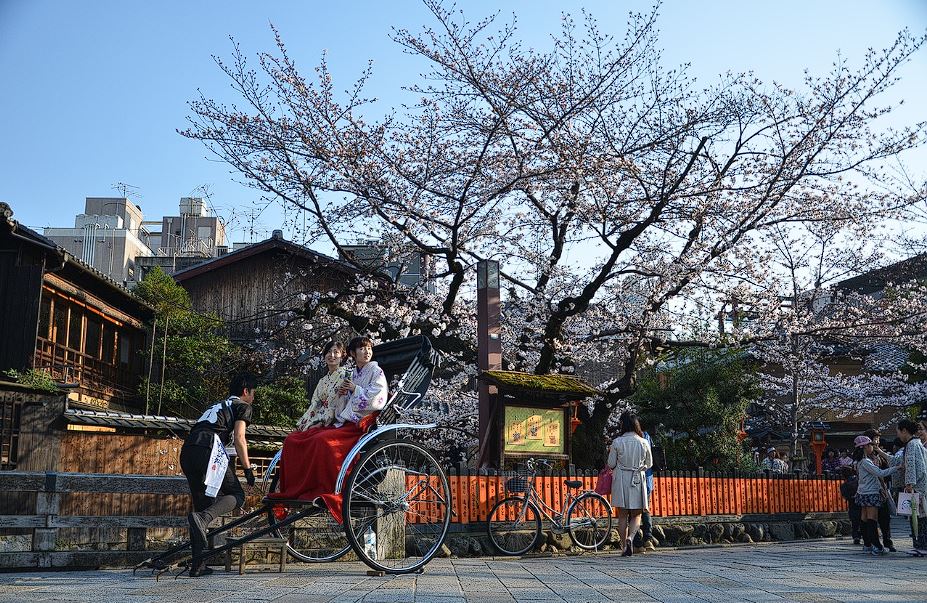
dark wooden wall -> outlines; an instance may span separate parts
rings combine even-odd
[[[299,299],[299,293],[324,292],[344,287],[344,274],[332,268],[275,248],[214,269],[181,282],[182,286],[188,291],[194,308],[201,312],[214,312],[229,324],[229,335],[233,340],[246,341],[255,339],[255,327],[265,331],[277,328],[282,317],[279,312],[294,308],[301,308],[304,302]]]
[[[22,370],[31,366],[31,361],[34,351],[45,255],[39,248],[24,243],[15,238],[0,226],[0,372],[10,369]]]

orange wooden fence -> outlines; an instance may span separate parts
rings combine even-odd
[[[848,508],[839,491],[840,480],[826,478],[743,474],[735,475],[670,472],[654,477],[654,491],[651,501],[651,514],[662,517],[677,516],[729,515],[828,512],[844,512]],[[511,476],[460,474],[452,473],[449,478],[456,514],[451,520],[455,523],[473,523],[485,521],[493,505],[506,496],[505,483]],[[534,484],[541,499],[556,511],[565,511],[566,495],[565,479],[581,480],[585,489],[594,489],[597,477],[589,475],[550,475],[536,477]]]

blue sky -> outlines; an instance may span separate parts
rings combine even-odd
[[[415,30],[432,23],[425,7],[415,0],[332,2],[302,1],[132,1],[0,0],[0,200],[11,204],[18,220],[32,227],[72,225],[74,215],[83,210],[83,197],[117,195],[112,185],[119,181],[135,186],[147,220],[176,212],[179,199],[208,184],[220,214],[239,217],[260,200],[260,193],[238,184],[227,166],[208,156],[204,147],[177,134],[189,112],[186,104],[201,89],[206,95],[231,102],[236,99],[210,55],[230,56],[232,35],[249,55],[274,49],[269,23],[276,24],[298,64],[308,73],[326,49],[336,82],[346,87],[372,58],[375,72],[368,89],[386,108],[398,102],[398,87],[419,72],[415,64],[388,38],[391,25]],[[761,2],[722,0],[695,2],[669,0],[662,7],[660,25],[666,65],[692,62],[691,72],[705,82],[724,71],[752,70],[762,79],[798,85],[804,68],[823,73],[840,51],[858,65],[867,47],[887,47],[905,25],[918,34],[927,30],[927,0],[785,0]],[[545,47],[548,33],[558,29],[562,10],[577,14],[582,6],[598,18],[602,29],[621,35],[628,10],[648,10],[649,1],[599,0],[580,3],[513,0],[507,3],[462,0],[457,3],[473,21],[505,4],[501,18],[517,13],[522,37],[528,45]],[[922,51],[907,67],[896,93],[907,101],[898,121],[910,123],[927,119],[927,52]],[[280,212],[272,206],[260,217],[254,239],[261,239],[280,223]],[[927,152],[910,157],[915,175],[927,176]],[[233,226],[233,241],[250,240],[241,218]]]

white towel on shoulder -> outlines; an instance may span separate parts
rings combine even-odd
[[[210,497],[216,496],[222,484],[229,462],[229,458],[218,436],[214,434],[214,440],[210,457],[210,463],[207,468],[204,483],[206,486],[206,490],[205,494]]]

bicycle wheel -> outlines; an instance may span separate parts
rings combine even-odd
[[[606,499],[597,493],[588,492],[575,499],[566,512],[567,525],[570,536],[576,545],[585,550],[597,550],[609,539],[612,523],[611,508]]]
[[[351,471],[343,491],[343,510],[345,530],[348,541],[356,554],[371,568],[393,574],[414,572],[424,566],[438,551],[444,542],[452,512],[451,493],[446,475],[441,465],[429,451],[409,440],[381,441],[364,454]]]
[[[350,551],[350,546],[345,535],[343,526],[339,525],[327,510],[319,509],[316,513],[298,520],[285,526],[276,528],[271,534],[275,537],[286,539],[289,555],[299,561],[312,563],[334,561],[342,557]],[[271,505],[267,513],[268,525],[275,526],[300,509],[292,508],[283,503]],[[278,472],[274,470],[262,478],[262,489],[266,493],[277,491]],[[306,505],[312,504],[307,501]]]
[[[532,502],[526,502],[523,497],[508,497],[499,502],[492,508],[487,521],[487,533],[491,542],[502,554],[515,556],[523,554],[535,547],[541,535],[541,522],[540,513],[536,505]]]

